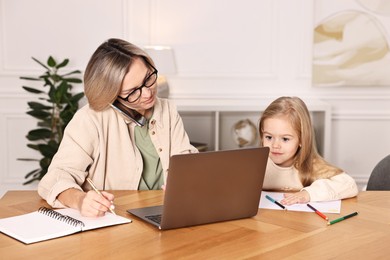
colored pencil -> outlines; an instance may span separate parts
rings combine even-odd
[[[306,205],[311,209],[318,215],[322,218],[326,220],[327,222],[329,219],[326,215],[319,211],[311,205],[309,204]]]
[[[277,201],[271,197],[267,195],[265,197],[269,200],[277,205],[283,209],[287,209],[286,208],[285,206],[281,204]]]
[[[329,224],[327,225],[331,225],[339,222],[352,217],[358,215],[358,212],[354,212],[352,213],[347,215],[331,221],[327,223]]]

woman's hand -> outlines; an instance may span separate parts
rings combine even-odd
[[[284,199],[283,199],[279,202],[283,205],[287,205],[298,204],[307,203],[310,201],[310,197],[309,193],[305,190],[302,190],[302,191],[295,193],[285,193],[284,195]]]
[[[114,195],[110,193],[102,191],[102,196],[92,190],[85,193],[84,191],[77,189],[71,188],[66,190],[59,194],[58,199],[62,204],[68,207],[79,210],[82,215],[88,217],[94,217],[103,216],[109,209],[109,208],[113,206]]]
[[[91,191],[86,192],[84,197],[80,200],[79,208],[81,215],[88,217],[95,217],[104,216],[107,211],[111,208],[113,208],[113,205],[114,195],[110,193],[103,191],[100,193],[104,196],[102,196],[95,192],[96,191],[91,190]]]

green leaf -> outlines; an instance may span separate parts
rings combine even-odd
[[[82,83],[82,80],[78,78],[67,78],[65,79],[67,82],[74,83]]]
[[[38,63],[42,66],[48,70],[50,70],[47,66],[38,60],[36,58],[32,57],[33,60]]]
[[[37,125],[43,128],[51,128],[51,118],[47,119],[43,121],[38,122]]]
[[[48,168],[50,164],[52,159],[50,158],[45,157],[41,159],[40,164],[41,167],[44,173],[46,173]]]
[[[44,120],[45,119],[50,116],[51,116],[51,113],[46,112],[41,110],[33,110],[26,112],[26,113],[38,119]]]
[[[54,86],[51,86],[49,91],[48,93],[49,99],[50,97],[50,102],[56,104],[58,103],[55,98],[55,96],[56,90]]]
[[[37,78],[27,77],[20,77],[20,79],[28,80],[37,81],[41,81],[41,78]]]
[[[49,56],[48,60],[47,61],[47,65],[52,68],[56,66],[56,62],[52,56]]]
[[[43,156],[44,155],[45,157],[52,158],[54,156],[58,149],[58,147],[57,146],[53,146],[44,144],[40,144],[39,146],[38,144],[39,150]]]
[[[28,104],[31,109],[38,110],[43,110],[52,109],[52,106],[48,106],[38,102],[28,102]]]
[[[17,160],[24,161],[40,161],[38,159],[34,159],[24,158],[17,158]]]
[[[44,78],[45,83],[44,86],[47,86],[54,87],[54,83],[47,77]]]
[[[30,144],[32,143],[28,144],[27,143],[27,147],[28,147],[35,150],[39,151],[38,145],[34,144]]]
[[[80,101],[84,96],[84,92],[80,92],[80,93],[74,95],[70,100],[72,103],[75,103]]]
[[[66,99],[63,99],[67,97],[67,93],[69,88],[69,84],[67,82],[63,81],[58,87],[56,91],[55,92],[55,100],[59,103],[64,103]]]
[[[46,92],[37,89],[25,86],[22,87],[22,88],[31,93],[37,94],[44,93]]]
[[[45,139],[47,139],[51,138],[52,134],[52,132],[50,129],[42,128],[38,128],[40,129],[35,129],[28,132],[27,137],[28,140],[33,141]],[[38,148],[39,150],[39,146],[38,144]]]
[[[69,63],[69,59],[66,59],[55,67],[58,69],[64,67]]]
[[[51,80],[56,83],[56,82],[60,82],[62,80],[61,76],[60,76],[57,74],[52,74],[50,77]]]
[[[76,109],[68,109],[70,110],[66,110],[62,111],[60,115],[63,120],[65,123],[66,124],[71,120],[74,114]]]
[[[36,172],[40,172],[40,169],[36,169],[32,171],[27,174],[26,174],[25,178],[27,178],[36,173]]]
[[[63,77],[74,74],[79,74],[82,72],[79,70],[75,70],[70,72],[69,72],[65,74],[61,75]]]

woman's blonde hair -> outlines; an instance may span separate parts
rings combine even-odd
[[[100,111],[106,109],[109,105],[115,101],[121,90],[123,80],[126,74],[127,74],[132,63],[137,58],[142,58],[145,63],[145,65],[149,67],[154,66],[154,64],[150,57],[140,48],[124,40],[112,38],[107,40],[98,47],[91,57],[87,65],[84,75],[84,90],[90,106],[93,110]]]
[[[300,147],[295,155],[294,162],[294,167],[296,167],[299,173],[303,186],[309,186],[315,179],[329,178],[344,171],[333,166],[324,160],[318,153],[315,138],[314,128],[313,128],[310,114],[305,103],[299,97],[279,97],[270,104],[262,114],[259,124],[260,141],[262,146],[264,122],[267,118],[271,118],[282,117],[287,119],[298,135]]]

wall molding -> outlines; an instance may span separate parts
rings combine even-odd
[[[332,113],[332,120],[345,121],[362,121],[373,120],[386,121],[390,121],[390,111],[385,112],[377,110],[377,111],[364,112],[358,111],[345,111],[334,113]]]
[[[290,89],[279,89],[272,87],[265,89],[264,88],[252,89],[252,92],[247,94],[240,91],[246,86],[241,86],[239,93],[222,93],[218,92],[198,93],[172,93],[172,97],[182,99],[192,99],[196,98],[203,99],[229,99],[233,98],[238,99],[248,99],[269,98],[289,95],[298,96],[304,99],[319,99],[325,102],[333,103],[331,101],[360,102],[358,103],[385,101],[390,103],[390,95],[385,94],[381,95],[377,94],[367,94],[360,96],[350,96],[349,94],[345,96],[335,95],[326,95],[309,93],[302,90]],[[252,86],[249,86],[246,88],[252,88]]]

